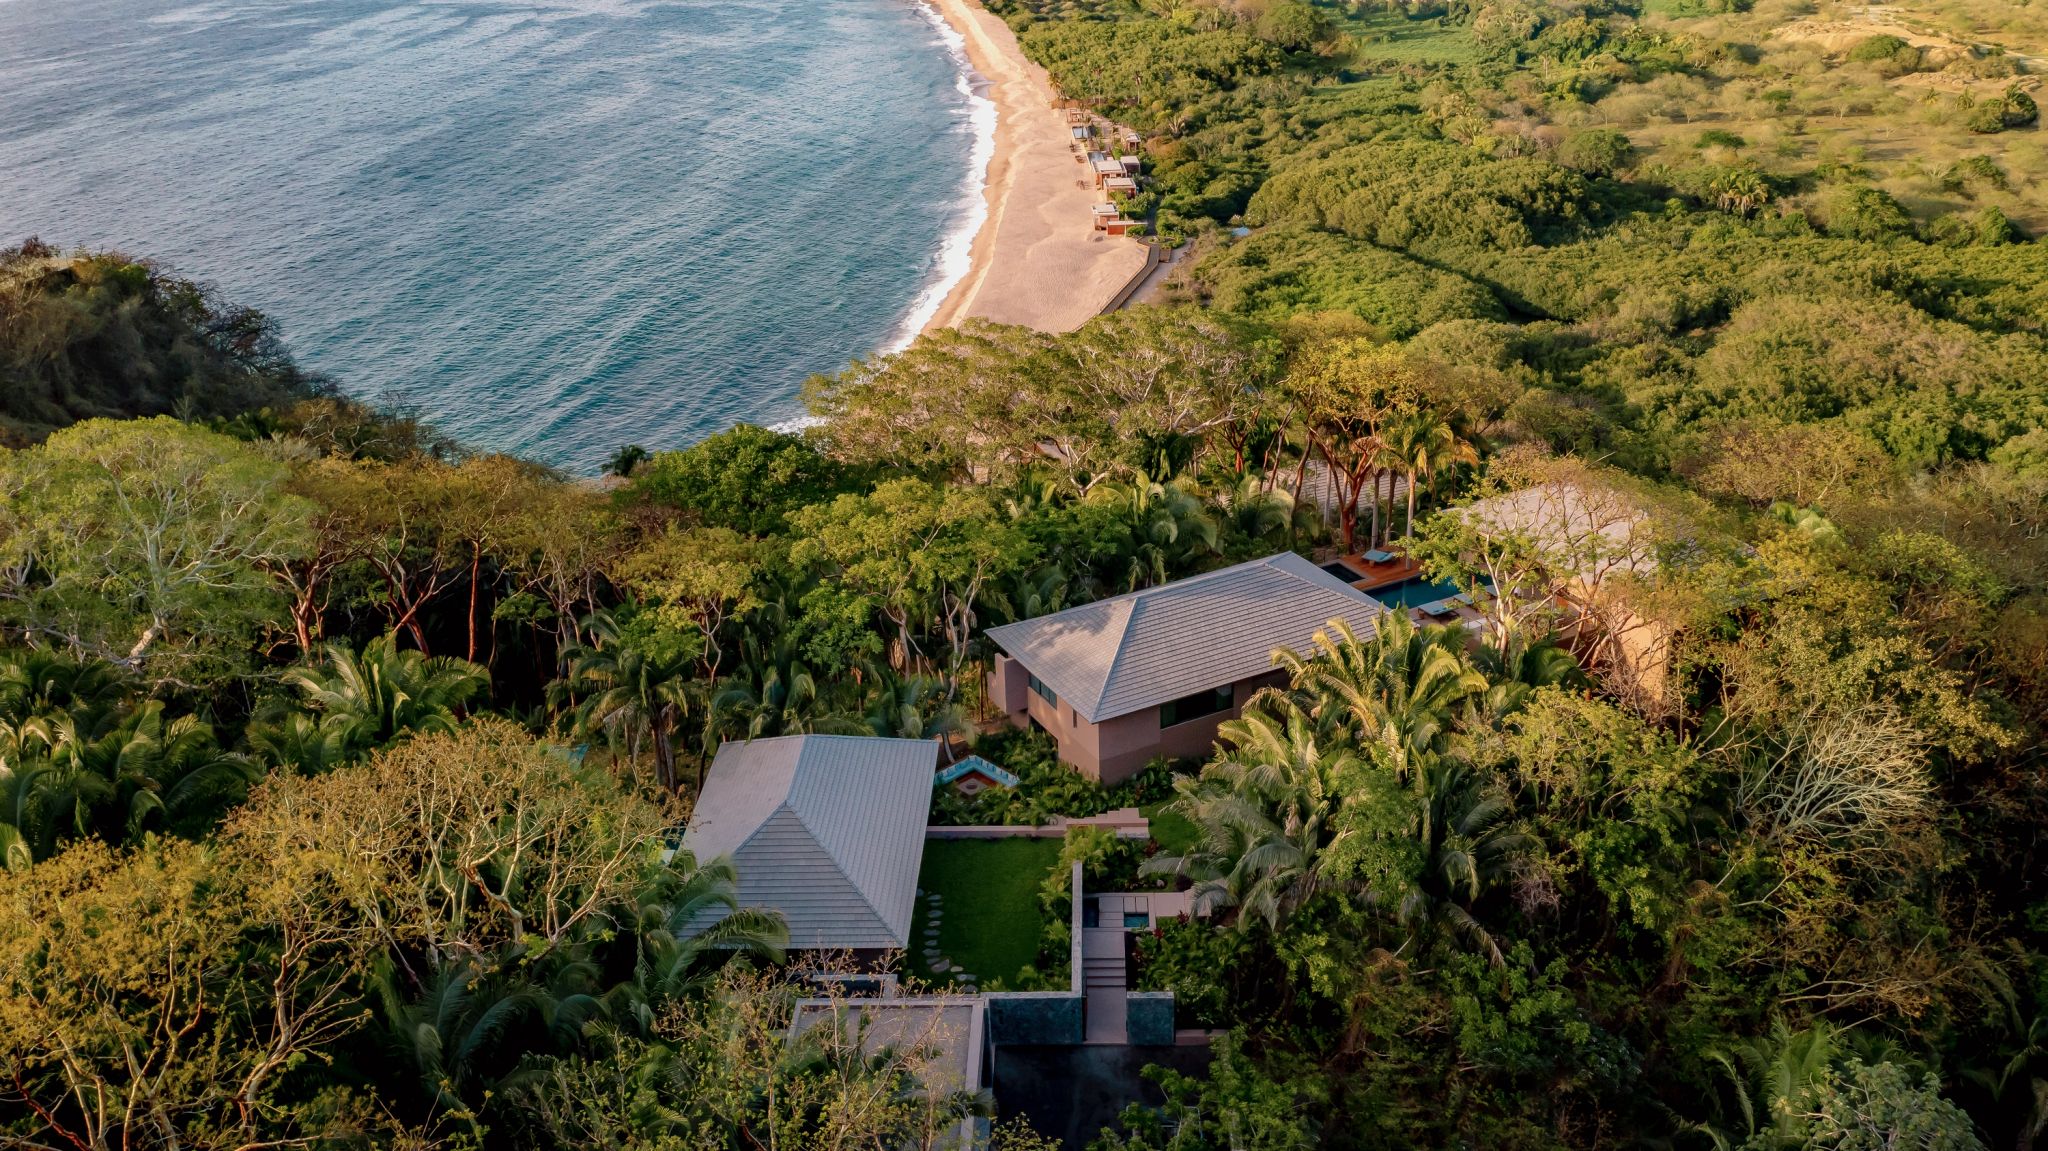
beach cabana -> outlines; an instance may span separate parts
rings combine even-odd
[[[1103,189],[1113,195],[1121,195],[1128,196],[1135,195],[1137,191],[1137,185],[1135,181],[1127,176],[1118,175],[1101,178],[1100,185]]]
[[[1138,175],[1142,166],[1142,158],[1135,154],[1125,154],[1120,159],[1124,174],[1133,177]]]

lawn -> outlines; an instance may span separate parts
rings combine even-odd
[[[919,883],[925,893],[939,895],[941,911],[938,946],[943,956],[984,981],[999,979],[1012,983],[1018,971],[1036,959],[1043,920],[1038,901],[1040,886],[1057,862],[1063,844],[1057,839],[1014,838],[991,840],[927,840]],[[934,979],[924,952],[930,900],[921,897],[914,917],[911,952],[906,961],[906,970],[922,979]]]
[[[1149,821],[1151,838],[1158,844],[1160,853],[1167,855],[1180,855],[1198,844],[1200,837],[1199,829],[1184,817],[1167,809],[1172,800],[1141,806],[1140,811]]]

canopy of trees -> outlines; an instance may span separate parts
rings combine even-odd
[[[603,485],[445,442],[415,418],[327,396],[293,369],[262,322],[145,263],[28,245],[0,262],[0,744],[0,1141],[42,1147],[926,1147],[988,1100],[926,1088],[924,1051],[873,1052],[842,1027],[787,1036],[797,988],[775,916],[736,905],[731,865],[666,852],[721,742],[796,732],[878,733],[977,748],[1025,776],[1020,792],[938,806],[940,819],[1047,818],[1145,802],[1159,843],[1070,842],[1094,881],[1183,885],[1207,917],[1158,925],[1133,945],[1138,985],[1175,991],[1183,1024],[1224,1032],[1206,1075],[1170,1075],[1097,1148],[2035,1148],[2048,1133],[2048,743],[2048,263],[2024,227],[2031,187],[2003,150],[1900,174],[1886,157],[1798,153],[1788,119],[1848,132],[1868,91],[1934,66],[1904,41],[1805,61],[1742,3],[1298,3],[1293,0],[996,0],[1066,93],[1145,131],[1148,186],[1135,208],[1196,249],[1167,306],[1120,310],[1063,335],[968,323],[805,385],[818,425],[800,435],[742,426],[680,451],[623,452]],[[1042,739],[986,731],[987,627],[1293,548],[1318,560],[1374,546],[1400,552],[1471,599],[1472,627],[1329,626],[1191,762],[1158,764],[1116,793],[1062,771]],[[1995,101],[1996,133],[1928,94],[1957,137],[2025,143],[2024,85]],[[1557,514],[1489,521],[1472,501],[1519,495]],[[1657,100],[1776,125],[1689,126]],[[1953,64],[2004,92],[2015,77],[1989,52]],[[1059,963],[1071,891],[1042,892]]]

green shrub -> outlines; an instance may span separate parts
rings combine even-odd
[[[1874,187],[1851,185],[1834,189],[1825,196],[1821,205],[1821,223],[1830,234],[1858,240],[1878,240],[1914,234],[1912,220],[1898,202],[1888,194]]]
[[[1881,34],[1864,39],[1849,50],[1848,57],[1851,61],[1875,65],[1880,73],[1887,76],[1896,76],[1919,70],[1924,60],[1920,50],[1896,36]]]
[[[1341,312],[1357,316],[1385,338],[1402,340],[1433,324],[1458,319],[1503,320],[1506,313],[1491,291],[1455,273],[1438,270],[1407,256],[1341,235],[1291,224],[1268,228],[1211,253],[1199,264],[1198,277],[1210,289],[1215,307],[1269,323],[1298,313]]]
[[[999,825],[1044,825],[1057,815],[1074,818],[1098,815],[1117,808],[1139,806],[1172,796],[1173,767],[1166,759],[1155,760],[1133,777],[1111,787],[1094,782],[1058,760],[1056,743],[1043,732],[1008,729],[982,736],[975,744],[975,752],[1020,777],[1017,789],[990,788],[969,800],[949,786],[935,791],[929,821],[940,826]]]
[[[1628,166],[1634,155],[1634,146],[1625,134],[1615,129],[1601,128],[1576,131],[1567,136],[1557,149],[1556,156],[1557,162],[1567,168],[1593,176],[1607,176]]]
[[[2035,123],[2039,116],[2038,105],[2031,95],[2016,82],[2004,91],[2002,101],[2006,127],[2024,127]]]
[[[1977,105],[1971,109],[1963,122],[1969,131],[1976,134],[1994,134],[2004,131],[2007,125],[2003,104],[1999,102],[1986,102]]]
[[[1701,149],[1713,147],[1741,148],[1747,145],[1746,140],[1738,134],[1724,129],[1708,129],[1700,134],[1696,145]]]
[[[1996,206],[1987,206],[1975,216],[1976,243],[1986,246],[1993,246],[2026,242],[2030,238]]]
[[[728,528],[755,536],[782,532],[788,512],[825,499],[841,489],[849,478],[844,468],[801,437],[746,424],[738,424],[685,450],[657,453],[634,470],[630,491],[649,502],[693,513],[704,526]]]
[[[1990,156],[1969,156],[1953,164],[1944,172],[1941,180],[1944,190],[1952,192],[1966,191],[1971,185],[1982,182],[2002,191],[2009,187],[2009,180],[2006,174]]]
[[[1329,22],[1322,12],[1298,0],[1284,0],[1269,7],[1254,23],[1254,32],[1259,38],[1285,51],[1292,52],[1308,51],[1330,34]]]

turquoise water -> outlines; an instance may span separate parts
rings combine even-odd
[[[424,3],[389,0],[0,0],[0,244],[28,237],[148,254],[278,318],[298,359],[366,398],[404,398],[463,440],[590,472],[618,445],[679,446],[739,420],[770,422],[796,416],[800,380],[901,340],[961,266],[978,211],[981,150],[991,108],[968,92],[955,40],[914,0],[557,0]]]
[[[1459,590],[1456,584],[1451,582],[1434,582],[1418,577],[1412,577],[1395,584],[1369,590],[1366,594],[1389,608],[1415,607],[1441,600],[1458,594]]]

